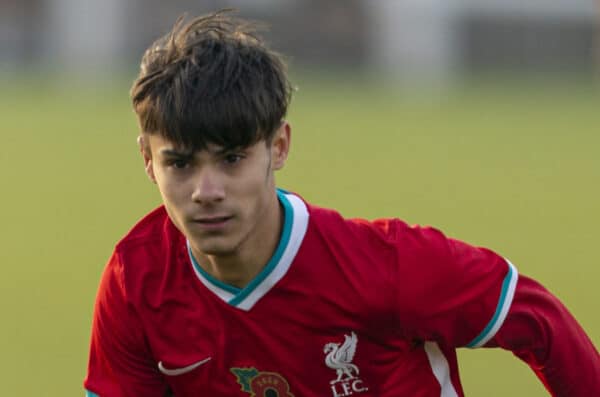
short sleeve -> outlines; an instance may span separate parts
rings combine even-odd
[[[143,329],[134,308],[128,301],[123,275],[123,268],[118,252],[114,252],[104,271],[100,284],[95,304],[87,375],[84,384],[87,395],[103,397],[115,397],[128,396],[163,397],[167,388],[158,371],[146,342]]]
[[[397,265],[396,281],[400,323],[409,337],[418,340],[438,342],[449,347],[481,347],[493,337],[501,326],[510,308],[518,278],[517,270],[510,262],[489,249],[473,246],[461,241],[449,238],[435,228],[407,227],[396,235]]]

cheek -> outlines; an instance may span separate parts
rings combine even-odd
[[[236,188],[241,194],[245,195],[248,202],[258,202],[262,201],[264,197],[268,192],[268,186],[266,173],[264,169],[258,169],[252,173],[245,176],[242,183],[235,183]]]
[[[168,205],[175,206],[182,202],[186,194],[187,187],[185,183],[175,181],[169,178],[165,178],[164,174],[158,173],[156,181],[160,192],[164,202]]]
[[[247,215],[253,217],[262,212],[263,208],[267,203],[266,202],[270,195],[271,188],[269,186],[266,179],[266,174],[264,168],[251,173],[248,173],[242,178],[231,181],[230,188],[231,198],[234,198]]]

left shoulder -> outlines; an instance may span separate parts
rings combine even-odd
[[[393,246],[395,250],[399,246],[409,249],[429,251],[432,247],[444,247],[447,239],[443,233],[435,228],[411,225],[399,218],[382,218],[371,220],[360,218],[347,218],[343,216],[336,210],[309,205],[309,212],[311,216],[311,223],[328,236],[351,240],[360,246],[365,243],[370,245],[374,244],[382,246]]]
[[[410,266],[426,263],[437,263],[457,255],[472,255],[481,251],[477,248],[458,240],[447,237],[443,232],[431,226],[411,225],[399,218],[383,218],[372,220],[360,218],[346,218],[334,209],[321,207],[307,202],[298,195],[294,193],[282,191],[291,201],[295,201],[297,206],[301,206],[308,216],[308,234],[316,238],[331,247],[340,247],[347,251],[378,251],[389,259],[392,254],[396,262]]]

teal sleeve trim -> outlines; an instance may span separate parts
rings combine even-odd
[[[85,390],[85,397],[99,397],[98,395],[88,390]]]
[[[482,332],[469,343],[465,347],[474,348],[481,347],[492,338],[493,338],[503,323],[505,319],[513,299],[518,277],[518,272],[512,263],[505,259],[508,266],[508,271],[503,281],[500,297],[496,309],[492,318]]]

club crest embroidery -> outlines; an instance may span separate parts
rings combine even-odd
[[[249,393],[251,397],[295,397],[290,391],[290,387],[286,379],[278,373],[272,372],[268,372],[258,371],[255,367],[241,368],[234,367],[229,369],[236,377],[242,391]]]
[[[350,335],[344,335],[344,343],[327,343],[322,351],[326,354],[325,363],[331,369],[336,371],[337,377],[330,382],[333,397],[344,397],[368,391],[368,389],[359,377],[359,367],[352,363],[356,352],[358,339],[356,335],[353,331]]]

